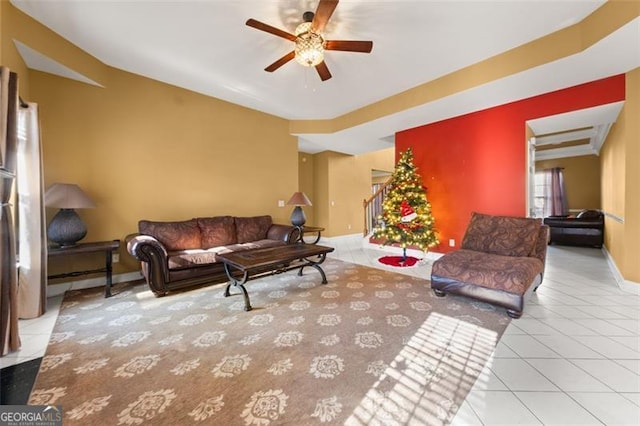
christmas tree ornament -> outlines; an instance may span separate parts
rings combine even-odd
[[[406,200],[403,200],[400,207],[401,211],[401,221],[407,223],[405,222],[410,222],[415,219],[417,215],[413,209],[408,203]]]

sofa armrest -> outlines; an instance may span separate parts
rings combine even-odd
[[[157,258],[166,260],[168,257],[167,249],[155,238],[149,235],[137,234],[135,235],[129,236],[125,239],[127,242],[127,249],[130,254],[137,259],[144,262],[152,262],[153,258]],[[153,252],[156,255],[152,255]]]
[[[267,233],[267,239],[280,240],[286,242],[287,244],[297,242],[297,230],[293,225],[272,224],[269,229]]]
[[[541,275],[543,278],[546,264],[546,255],[550,237],[550,228],[546,225],[542,225],[540,228],[534,251],[531,256],[537,258],[543,263],[543,269]]]
[[[168,253],[164,246],[153,236],[141,234],[127,236],[127,249],[130,254],[137,259],[142,262],[142,271],[148,284],[155,295],[163,295],[167,293],[166,283],[169,282]]]

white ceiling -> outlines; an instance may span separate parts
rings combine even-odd
[[[250,17],[292,33],[305,10],[315,10],[318,0],[185,0],[163,1],[139,0],[118,1],[80,0],[10,0],[13,5],[108,65],[288,119],[327,119],[336,117],[429,81],[578,22],[603,4],[604,0],[558,1],[521,0],[499,1],[341,0],[325,31],[326,39],[373,40],[374,46],[371,54],[330,51],[324,57],[334,78],[322,83],[313,69],[304,68],[293,60],[272,74],[262,70],[292,49],[292,42],[246,26],[245,21]],[[315,152],[330,149],[335,151],[356,154],[392,146],[395,132],[445,118],[624,72],[640,66],[640,19],[637,19],[584,52],[447,98],[331,134],[300,135],[300,151]],[[19,49],[29,67],[73,78],[75,73],[22,43]]]

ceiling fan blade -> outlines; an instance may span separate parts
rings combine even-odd
[[[322,33],[325,27],[338,4],[338,0],[320,0],[312,22],[312,30],[318,33]]]
[[[291,51],[267,67],[266,66],[265,71],[270,72],[272,72],[276,70],[291,60],[295,57],[295,52]]]
[[[332,76],[325,62],[323,61],[314,67],[316,68],[316,69],[322,81],[325,81],[331,78],[332,78]]]
[[[287,32],[274,27],[251,18],[246,21],[246,25],[269,33],[286,39],[292,41],[296,41],[296,36]]]
[[[370,53],[373,47],[373,41],[356,41],[334,40],[327,40],[325,43],[325,50],[330,50],[345,51],[366,53]]]

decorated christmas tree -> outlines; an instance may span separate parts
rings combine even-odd
[[[397,244],[403,248],[403,259],[406,259],[406,247],[416,247],[426,252],[429,248],[439,244],[434,228],[434,219],[431,212],[431,206],[426,197],[426,188],[422,185],[422,180],[413,162],[413,155],[410,148],[402,153],[391,179],[390,188],[383,203],[383,211],[379,221],[380,225],[374,229],[374,237],[383,239],[384,244]]]

